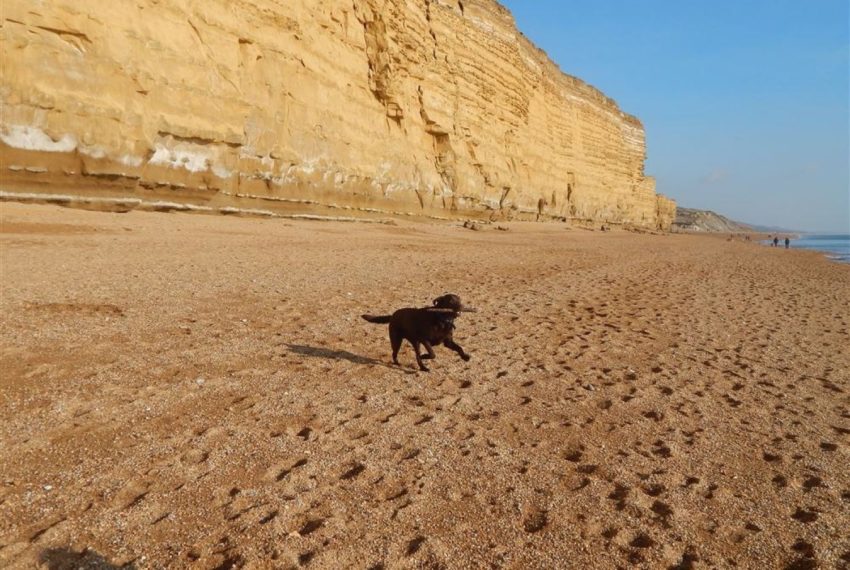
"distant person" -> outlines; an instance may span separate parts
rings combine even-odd
[[[790,240],[787,236],[784,241],[785,247],[787,249],[789,249],[790,245]]]
[[[778,247],[779,239],[778,237],[774,237],[773,242],[773,247]]]

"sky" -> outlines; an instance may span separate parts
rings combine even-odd
[[[622,110],[640,118],[648,136],[646,174],[656,177],[659,192],[675,199],[680,206],[712,210],[738,221],[799,230],[850,233],[850,2],[844,0],[502,0],[514,15],[519,29],[567,73],[581,78],[617,101]]]

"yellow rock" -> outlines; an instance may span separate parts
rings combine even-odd
[[[215,210],[223,208],[346,215],[405,215],[491,219],[562,219],[582,223],[619,223],[653,229],[670,229],[676,204],[655,193],[654,179],[644,176],[645,138],[641,123],[596,89],[564,73],[518,31],[510,14],[494,0],[251,0],[235,3],[225,0],[53,1],[4,0],[2,36],[2,189],[83,197],[136,199],[149,204],[164,201]]]

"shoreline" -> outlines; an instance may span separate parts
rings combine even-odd
[[[819,234],[801,234],[791,245],[793,249],[805,249],[819,252],[823,254],[832,261],[839,263],[850,264],[850,235],[844,234],[821,233]],[[840,243],[844,247],[839,247]],[[828,243],[819,243],[824,241]]]
[[[109,213],[3,202],[0,206],[0,369],[0,566],[13,568],[57,564],[133,564],[136,568],[295,567],[516,567],[731,567],[841,566],[850,558],[848,491],[850,356],[842,347],[850,344],[850,266],[830,262],[813,250],[773,251],[757,244],[708,236],[570,230],[561,225],[514,222],[476,232],[458,225],[402,222],[393,225],[211,216],[179,216],[148,212]],[[450,291],[480,311],[458,318],[455,339],[473,358],[467,363],[441,346],[428,374],[415,371],[412,347],[401,348],[401,367],[391,366],[386,327],[366,323],[358,315],[423,305]]]
[[[831,249],[825,249],[812,246],[799,246],[796,242],[809,241],[814,237],[835,237],[850,243],[850,237],[846,234],[818,233],[798,233],[776,234],[761,232],[695,232],[673,231],[670,235],[687,235],[720,238],[745,242],[768,247],[772,246],[771,240],[776,235],[780,236],[780,242],[777,249],[785,249],[783,239],[788,236],[791,240],[790,248],[799,251],[812,251],[817,252],[832,262],[844,264],[850,263],[850,250],[842,251]]]
[[[850,264],[850,236],[843,234],[800,234],[791,240],[789,249],[800,251],[811,251],[816,252],[832,262],[843,264]],[[840,238],[833,241],[836,242],[845,242],[846,249],[840,250],[833,244],[831,248],[828,244],[811,243],[818,241],[817,238],[821,236],[825,238]],[[770,240],[765,239],[758,242],[765,247],[775,247],[782,249],[786,249],[781,239],[778,246],[774,246]],[[806,245],[800,245],[801,242]]]

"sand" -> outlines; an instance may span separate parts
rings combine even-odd
[[[6,203],[0,205],[2,257],[0,435],[0,567],[267,568],[830,568],[850,565],[850,266],[830,263],[815,252],[775,249],[713,237],[590,232],[553,224],[508,224],[510,231],[472,231],[456,225],[331,223],[139,212],[118,214]],[[367,324],[358,315],[420,305],[445,292],[457,293],[480,312],[460,317],[455,338],[473,357],[468,364],[441,346],[429,373],[417,372],[411,347],[402,350],[402,368],[391,366],[386,326]]]

